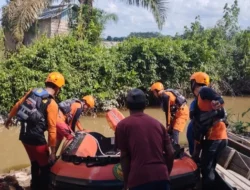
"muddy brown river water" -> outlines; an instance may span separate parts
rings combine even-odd
[[[25,167],[29,165],[29,161],[25,151],[21,143],[18,139],[19,131],[19,127],[12,127],[9,131],[2,126],[0,126],[0,143],[1,147],[0,156],[0,173],[7,172],[12,169],[19,169]],[[224,97],[225,101],[225,106],[230,116],[230,119],[235,121],[239,119],[243,121],[250,122],[250,113],[245,115],[242,119],[241,114],[249,108],[250,108],[250,97]],[[82,117],[81,121],[84,127],[90,130],[98,132],[102,134],[107,137],[110,137],[114,135],[114,132],[110,129],[106,120],[104,116],[99,116],[95,118],[91,117]],[[147,108],[144,112],[157,119],[165,125],[165,116],[161,109],[157,108]],[[186,129],[180,136],[180,140],[181,144],[187,144],[186,135]],[[125,116],[129,115],[128,111],[121,111]],[[187,103],[190,104],[191,100]]]

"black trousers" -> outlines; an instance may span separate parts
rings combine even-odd
[[[31,190],[48,190],[49,188],[49,184],[50,180],[49,176],[50,172],[50,167],[49,165],[43,166],[39,166],[39,165],[36,161],[32,161],[34,162],[31,162]]]
[[[170,137],[174,143],[175,144],[179,144],[179,131],[174,129],[169,133]]]
[[[216,186],[215,181],[216,177],[215,172],[216,165],[221,155],[221,154],[226,147],[227,145],[227,141],[226,139],[224,140],[207,140],[203,141],[202,146],[201,165],[202,180],[202,184],[203,190],[208,190],[215,189]]]

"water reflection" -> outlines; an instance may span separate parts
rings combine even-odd
[[[0,173],[8,171],[13,168],[18,169],[23,167],[29,165],[29,161],[24,149],[21,143],[18,139],[19,135],[19,127],[11,127],[9,131],[0,125],[0,142],[2,146],[0,154]],[[225,97],[225,102],[226,102],[225,106],[230,115],[232,120],[236,121],[238,118],[246,122],[250,122],[250,114],[249,114],[242,118],[241,113],[247,110],[250,106],[250,102],[248,97]],[[107,137],[110,137],[114,135],[114,131],[109,128],[108,124],[104,115],[100,115],[96,118],[90,117],[82,117],[81,120],[83,127],[93,131],[99,132],[100,133]],[[155,118],[165,125],[165,114],[161,109],[157,108],[147,108],[144,112]],[[187,143],[186,136],[186,130],[180,134],[180,143],[185,144]],[[121,111],[125,117],[129,115],[128,111],[123,110],[125,111]],[[191,100],[188,100],[188,104],[190,104]]]

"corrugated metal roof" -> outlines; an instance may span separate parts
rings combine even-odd
[[[68,10],[69,9],[70,9],[75,5],[69,4],[71,5],[64,5],[52,6],[44,10],[42,14],[38,17],[39,20],[51,18],[53,18],[60,15],[64,12]]]

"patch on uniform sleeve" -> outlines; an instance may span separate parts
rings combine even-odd
[[[125,180],[123,179],[123,175],[121,165],[120,163],[117,164],[115,164],[113,168],[113,174],[115,177],[117,179],[121,181]]]

